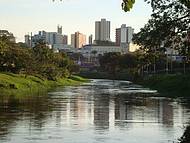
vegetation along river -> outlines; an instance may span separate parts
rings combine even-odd
[[[156,92],[131,83],[127,81],[122,81],[102,80],[96,79],[82,85],[81,86],[59,87],[47,93],[33,96],[27,95],[23,97],[15,96],[0,96],[0,142],[3,143],[140,143],[171,143],[181,137],[189,121],[190,113],[190,107],[186,106],[187,100],[183,98],[179,99],[173,99],[159,96]]]

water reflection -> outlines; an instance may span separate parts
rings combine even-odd
[[[94,125],[98,131],[100,129],[104,130],[109,128],[109,117],[110,119],[109,115],[110,111],[109,113],[109,96],[105,95],[101,95],[99,96],[95,96],[94,101]]]
[[[155,97],[154,95],[155,91],[152,91],[133,84],[129,82],[104,80],[94,80],[92,83],[77,87],[58,88],[48,94],[44,94],[33,96],[18,97],[10,96],[0,96],[0,142],[20,143],[41,142],[51,143],[54,141],[58,142],[73,143],[73,142],[82,143],[86,142],[91,143],[101,142],[108,143],[121,143],[125,142],[136,143],[140,141],[143,143],[160,143],[171,142],[178,139],[182,135],[184,130],[183,126],[187,124],[190,113],[189,107],[185,103],[186,99],[175,101],[171,99]]]

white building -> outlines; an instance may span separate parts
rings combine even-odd
[[[64,36],[63,35],[56,32],[46,32],[46,40],[45,40],[48,44],[52,45],[57,44],[63,44],[64,38]]]
[[[129,46],[132,42],[132,41],[134,30],[132,27],[126,27],[126,24],[122,24],[121,27],[122,28],[117,28],[116,31],[116,38],[115,36],[116,40],[116,45],[117,45],[123,48],[128,48]]]
[[[127,28],[125,24],[121,25],[121,26],[120,30],[121,28],[120,38],[121,42],[120,40],[120,46],[122,47],[126,47],[128,44],[128,32]]]
[[[28,35],[25,35],[25,43],[29,46],[30,46],[34,47],[36,43],[39,43],[37,42],[42,41],[48,44],[49,46],[50,44],[53,48],[56,46],[53,46],[57,44],[62,45],[60,44],[64,45],[64,36],[62,34],[55,32],[51,32],[39,31],[39,33],[32,36]],[[59,29],[59,32],[61,32],[61,29]]]
[[[77,49],[72,47],[71,45],[55,44],[54,43],[54,48],[59,50],[62,51],[73,52],[77,52]]]
[[[184,57],[185,56],[180,56],[179,53],[179,51],[171,48],[166,48],[166,52],[165,53],[167,56],[167,58],[172,60],[173,61],[182,62]]]
[[[133,33],[134,35],[134,29],[131,27],[127,27],[127,41],[128,43],[132,43]]]
[[[101,21],[96,21],[95,24],[95,40],[104,41],[110,41],[110,21],[106,21],[106,19],[101,19]]]
[[[124,48],[117,46],[103,46],[91,45],[88,45],[84,46],[84,47],[80,49],[81,54],[85,57],[91,57],[94,50],[95,52],[96,50],[96,55],[94,56],[98,57],[100,55],[104,55],[106,53],[117,52],[123,54],[124,54],[128,52],[126,48]]]

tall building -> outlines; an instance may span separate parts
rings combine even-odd
[[[62,34],[62,26],[58,25],[57,28],[57,32],[58,34]]]
[[[36,43],[40,42],[41,41],[47,43],[47,44],[52,46],[53,47],[57,45],[61,45],[64,44],[64,37],[63,35],[56,32],[49,32],[43,31],[39,31],[39,33],[32,36],[32,33],[30,37],[30,35],[25,35],[25,42],[28,46],[33,47],[37,44]]]
[[[115,41],[117,46],[120,46],[121,40],[121,28],[117,28],[116,30]]]
[[[64,36],[62,34],[58,34],[57,32],[56,36],[56,40],[55,44],[63,44],[64,40]]]
[[[57,44],[56,43],[56,37],[57,33],[55,32],[47,32],[46,35],[46,42],[51,45]]]
[[[31,39],[30,35],[25,35],[25,44],[29,47],[31,47]]]
[[[134,33],[134,29],[131,27],[127,27],[127,42],[130,43],[132,42],[133,35]]]
[[[123,24],[122,23],[121,28],[117,28],[116,31],[115,39],[116,43],[116,45],[117,45],[123,48],[128,48],[130,43],[132,43],[132,41],[134,30],[132,27],[127,27],[125,26],[127,25]]]
[[[100,21],[96,21],[95,24],[95,40],[100,40]]]
[[[68,36],[67,35],[63,35],[63,43],[64,45],[68,45]]]
[[[34,35],[32,35],[32,32],[30,36],[29,35],[25,35],[25,37],[30,37],[30,47],[34,47],[36,44],[37,43],[41,41],[46,42],[46,32],[44,31],[39,31],[39,33]],[[27,44],[27,39],[25,39],[25,43]]]
[[[95,40],[98,41],[110,41],[110,21],[106,21],[106,19],[101,19],[101,21],[96,21],[95,24]]]
[[[75,47],[75,34],[71,34],[71,45],[74,49]]]
[[[75,32],[75,34],[72,34],[71,37],[71,46],[75,48],[80,48],[86,44],[86,36],[83,34],[79,32]]]
[[[93,43],[93,35],[92,34],[90,35],[88,41],[89,39],[89,44],[92,45]]]
[[[80,48],[86,44],[86,36],[84,34],[77,32],[75,33],[76,41],[76,48]]]

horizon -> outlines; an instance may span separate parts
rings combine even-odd
[[[111,41],[115,41],[115,29],[120,27],[123,23],[134,28],[136,33],[141,29],[148,20],[151,14],[151,7],[143,1],[138,1],[134,7],[130,12],[124,12],[121,7],[121,1],[113,0],[109,1],[109,7],[107,7],[108,0],[102,1],[100,0],[92,1],[92,3],[88,3],[88,0],[77,0],[79,1],[71,0],[60,1],[44,0],[39,1],[35,0],[30,0],[26,1],[22,0],[13,1],[9,0],[1,0],[0,10],[1,9],[0,17],[2,20],[0,27],[0,29],[4,30],[8,30],[9,32],[13,33],[16,38],[16,42],[24,42],[24,35],[31,33],[37,34],[38,32],[43,30],[49,32],[57,32],[57,25],[61,25],[63,28],[63,34],[68,35],[69,39],[68,40],[70,44],[70,35],[75,32],[78,31],[86,35],[87,37],[92,34],[94,38],[95,25],[95,21],[99,21],[102,17],[111,22]],[[92,10],[91,4],[92,6],[97,8],[94,10]]]

